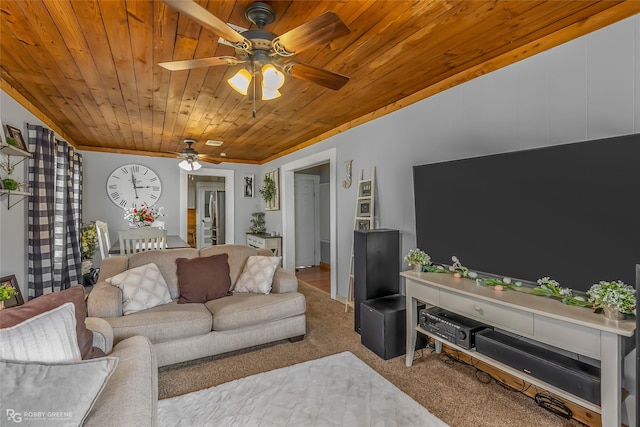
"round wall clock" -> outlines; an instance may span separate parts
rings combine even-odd
[[[129,209],[133,207],[138,207],[143,203],[150,206],[156,203],[160,196],[162,190],[161,183],[156,173],[151,169],[145,166],[137,164],[127,164],[116,169],[108,176],[106,188],[109,198],[116,205],[124,209]]]

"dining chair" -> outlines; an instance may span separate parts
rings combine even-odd
[[[95,223],[99,247],[102,259],[106,259],[109,255],[109,251],[111,247],[111,243],[108,230],[108,224],[105,222],[97,220]]]
[[[167,230],[155,227],[143,227],[139,228],[119,231],[119,239],[120,255],[129,255],[148,250],[161,250],[166,249],[167,239]]]

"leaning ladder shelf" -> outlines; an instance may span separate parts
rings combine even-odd
[[[22,159],[13,164],[14,167],[32,156],[29,152],[19,149],[10,145],[0,145],[0,154],[6,155],[9,163],[11,161],[11,157],[21,157]],[[7,210],[14,206],[25,198],[33,195],[29,192],[19,191],[12,190],[0,189],[0,196],[7,195]],[[17,201],[11,202],[11,199],[16,197],[16,196],[20,198]]]
[[[371,230],[375,228],[375,165],[371,170],[370,179],[363,179],[363,170],[360,171],[358,183],[354,219],[354,230]],[[348,312],[349,304],[354,299],[354,243],[352,234],[352,248],[350,260],[349,277],[349,289],[347,298],[345,304],[345,312]]]

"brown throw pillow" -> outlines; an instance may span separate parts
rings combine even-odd
[[[65,290],[44,295],[33,299],[22,305],[0,310],[0,329],[14,326],[39,314],[49,311],[62,305],[67,302],[71,302],[75,305],[76,328],[77,339],[81,355],[83,360],[96,358],[105,356],[105,353],[100,349],[93,346],[93,334],[90,330],[86,328],[85,319],[87,316],[87,310],[84,299],[85,292],[82,285],[77,285]]]
[[[202,303],[232,294],[229,290],[231,286],[230,273],[228,262],[228,253],[206,257],[202,257],[190,259],[182,258],[176,258],[178,286],[180,292],[180,296],[178,300],[178,304],[189,303]]]

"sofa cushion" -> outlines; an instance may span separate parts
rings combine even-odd
[[[211,331],[212,325],[212,315],[203,304],[179,304],[175,301],[170,303],[134,313],[128,316],[110,317],[104,319],[112,326],[115,343],[132,336],[141,335],[146,337],[153,343],[168,341],[193,336],[205,334]]]
[[[165,280],[156,264],[152,263],[127,270],[106,280],[110,284],[117,287],[122,291],[123,305],[123,314],[128,315],[135,312],[171,302],[171,297]]]
[[[108,380],[118,363],[118,359],[109,357],[69,363],[58,363],[0,361],[0,400],[5,408],[9,408],[14,412],[5,414],[13,422],[29,425],[81,425],[94,405]],[[35,407],[44,416],[44,420],[26,418],[28,413],[32,413]],[[16,413],[22,416],[21,421],[9,417]]]
[[[176,264],[175,260],[178,258],[185,258],[190,259],[198,257],[198,250],[191,248],[181,248],[179,249],[173,249],[146,251],[141,252],[131,255],[128,259],[128,268],[132,268],[151,263],[155,263],[161,272],[166,282],[172,299],[177,299],[179,296],[179,290],[178,286]]]
[[[224,254],[215,255],[193,259],[188,259],[180,258],[176,259],[177,269],[178,283],[180,291],[180,296],[178,303],[182,304],[187,303],[204,303],[211,300],[221,298],[230,294],[229,290],[231,285],[229,274],[228,256],[225,252]]]
[[[75,331],[76,325],[75,312],[73,303],[68,302],[49,311],[43,312],[16,325],[0,330],[0,359],[18,361],[45,362],[70,362],[82,360]]]
[[[218,245],[212,246],[200,250],[200,257],[227,253],[229,257],[228,261],[229,267],[229,274],[231,282],[231,290],[233,291],[236,283],[244,267],[245,263],[249,256],[253,256],[257,255],[257,250],[252,247],[244,245]]]
[[[220,300],[208,301],[205,306],[213,314],[213,331],[220,331],[231,330],[255,325],[303,314],[306,310],[306,303],[303,295],[296,292],[277,294],[234,293],[233,295]]]
[[[274,274],[280,262],[281,257],[267,256],[250,256],[246,262],[244,268],[237,281],[234,290],[236,292],[249,292],[267,294],[271,291],[272,283]]]
[[[104,352],[98,348],[93,347],[93,334],[85,327],[85,319],[87,316],[87,309],[84,300],[85,293],[83,285],[77,285],[65,290],[48,294],[29,300],[26,304],[8,309],[0,310],[0,328],[5,328],[16,325],[27,319],[54,308],[58,307],[67,302],[73,302],[75,310],[77,342],[83,359],[87,359],[101,357],[105,356]]]

